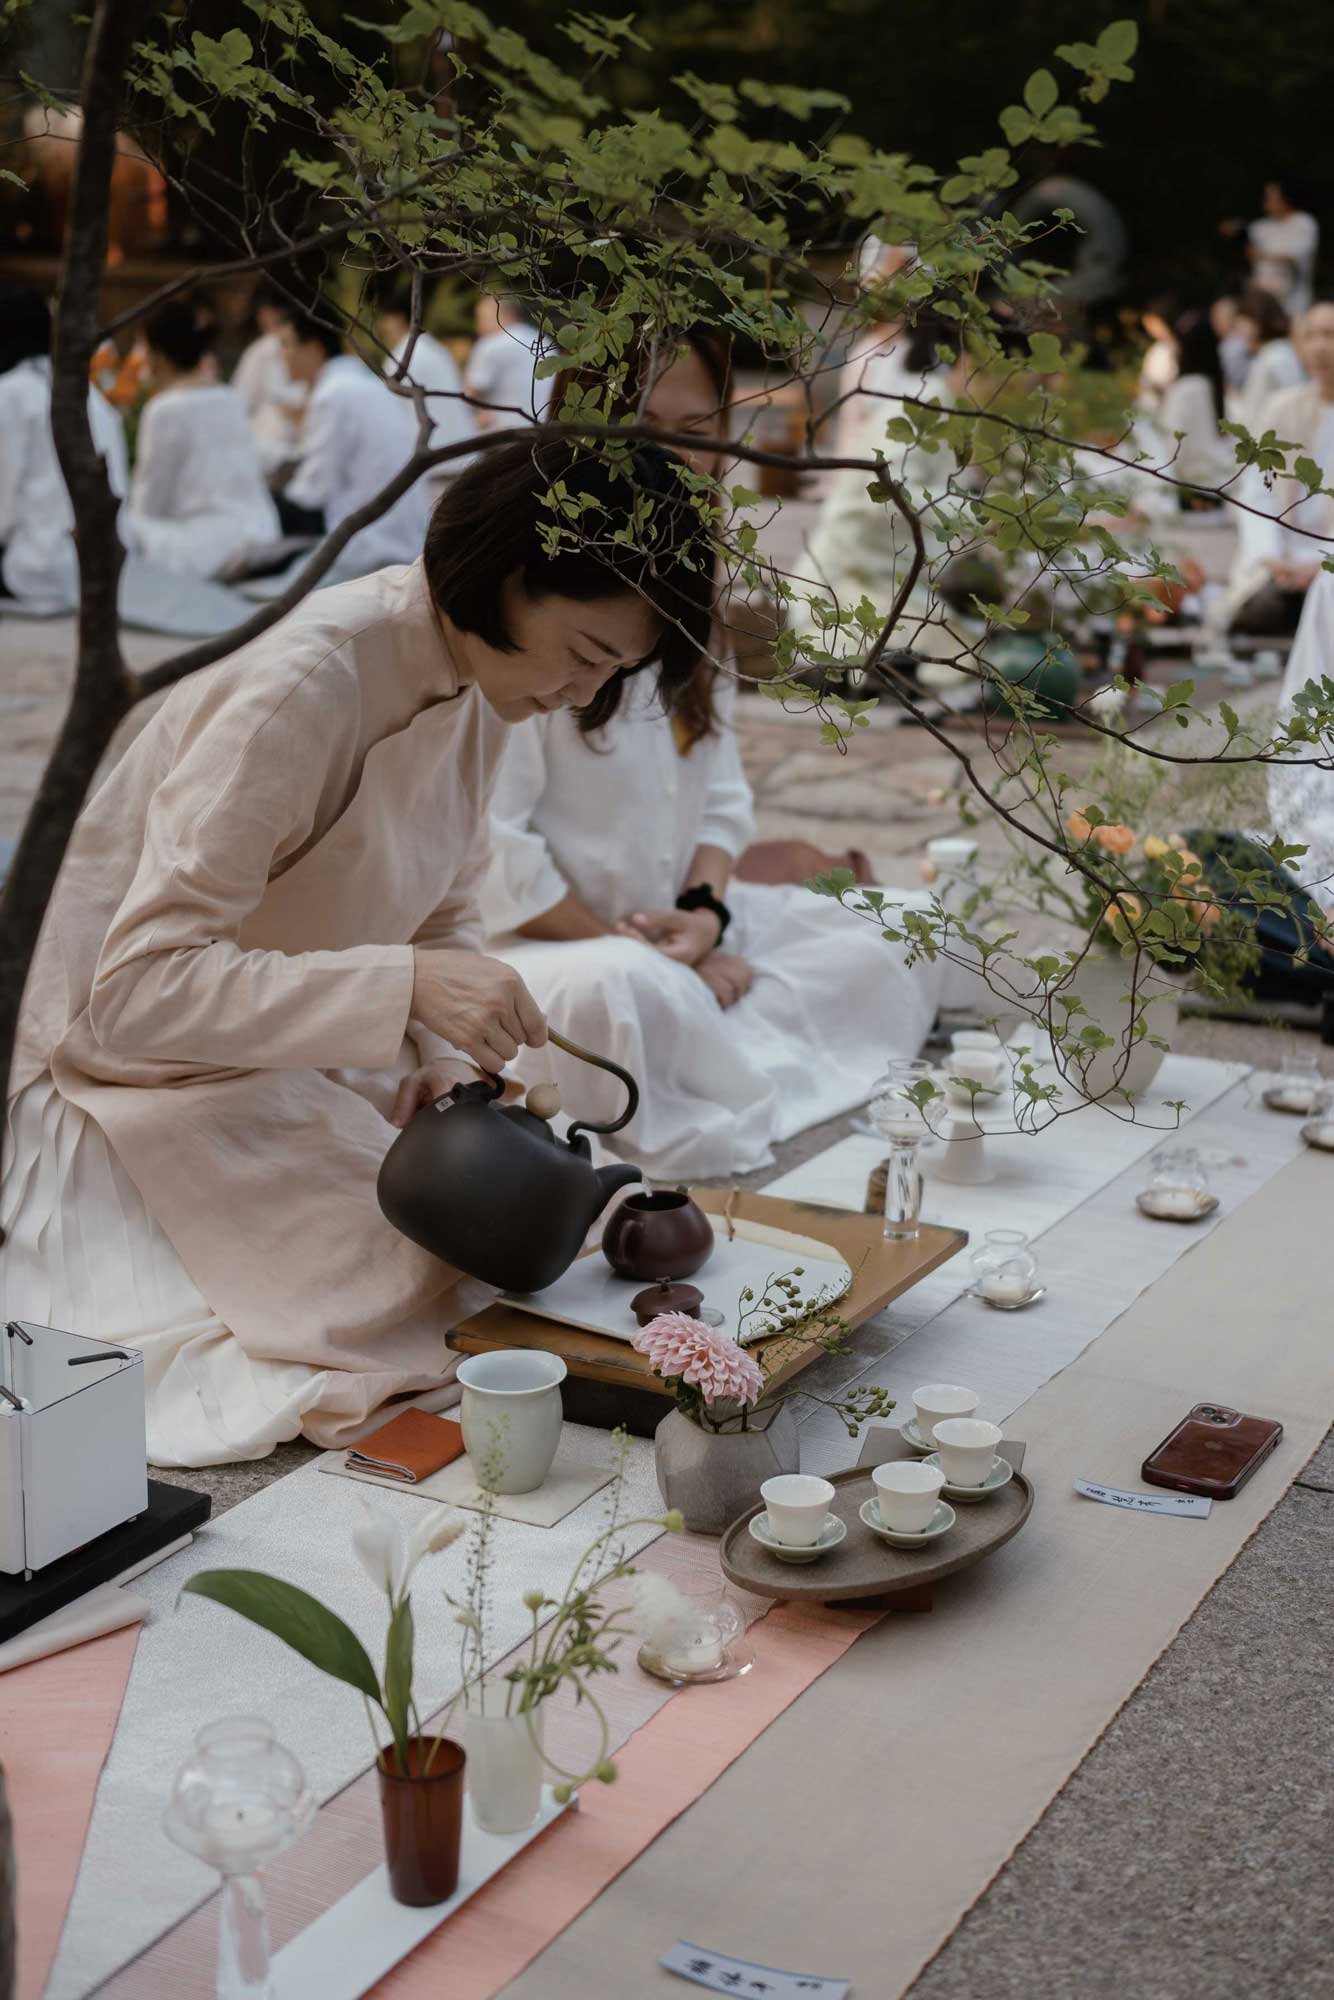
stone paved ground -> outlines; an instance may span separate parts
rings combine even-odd
[[[924,2000],[1238,2000],[1326,2000],[1334,1994],[1334,1893],[1331,1889],[1330,1766],[1334,1735],[1328,1656],[1334,1547],[1334,1445],[1330,1441],[1210,1595],[913,1991]],[[816,744],[813,727],[748,696],[742,704],[744,752],[756,789],[762,836],[796,835],[835,849],[863,846],[888,879],[909,880],[925,840],[953,830],[951,816],[929,797],[950,776],[951,756],[911,728],[863,732],[844,760]],[[30,625],[0,618],[0,850],[18,831],[68,684],[73,631],[68,621]],[[1175,1039],[1180,1050],[1272,1063],[1279,1038],[1263,1026],[1187,1019]],[[181,1482],[210,1489],[221,1509],[304,1461],[310,1450],[298,1442],[258,1465],[181,1474]],[[784,1148],[784,1166],[831,1142],[838,1129],[826,1128]],[[134,636],[128,649],[136,666],[167,656],[171,643]],[[884,1922],[893,1923],[893,1884],[885,1884]],[[887,1795],[887,1811],[907,1810],[905,1799]]]

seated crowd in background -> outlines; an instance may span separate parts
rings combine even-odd
[[[46,300],[32,287],[0,287],[0,600],[8,598],[32,613],[53,613],[69,608],[77,601],[77,569],[72,535],[73,512],[52,434],[51,318]],[[98,388],[89,387],[89,416],[94,442],[104,460],[113,493],[123,497],[129,480],[122,418]]]
[[[178,301],[161,306],[147,321],[144,335],[151,391],[140,418],[124,536],[127,546],[164,568],[202,578],[214,577],[247,551],[274,539],[279,531],[278,512],[267,487],[242,397],[210,368],[211,328],[194,306]]]

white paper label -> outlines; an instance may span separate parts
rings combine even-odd
[[[841,1978],[800,1974],[751,1963],[682,1940],[658,1961],[664,1969],[715,1992],[748,1996],[753,2000],[795,2000],[798,1995],[805,2000],[846,2000],[851,1990],[849,1982]]]
[[[1162,1492],[1151,1494],[1131,1492],[1077,1479],[1074,1483],[1074,1490],[1081,1495],[1102,1503],[1135,1511],[1199,1518],[1210,1515],[1213,1502],[1208,1497],[1181,1495]]]

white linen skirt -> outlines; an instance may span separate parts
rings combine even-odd
[[[193,1467],[260,1458],[299,1434],[327,1448],[353,1442],[367,1430],[384,1402],[407,1394],[418,1407],[437,1410],[459,1400],[452,1359],[431,1389],[396,1372],[342,1371],[251,1356],[206,1303],[96,1122],[62,1097],[48,1073],[24,1087],[9,1107],[8,1169],[0,1193],[0,1219],[7,1237],[0,1251],[0,1321],[19,1318],[138,1348],[144,1357],[149,1462],[162,1467]],[[478,1306],[495,1295],[477,1287]]]
[[[591,1051],[609,1056],[636,1077],[641,1093],[640,1111],[623,1132],[604,1143],[613,1156],[639,1164],[649,1180],[680,1180],[747,1173],[771,1162],[773,1144],[865,1102],[891,1059],[916,1056],[947,994],[950,967],[940,960],[907,966],[905,946],[884,941],[876,925],[803,888],[733,883],[726,896],[734,918],[723,948],[747,959],[755,974],[749,993],[725,1011],[694,971],[633,940],[613,937],[558,944],[507,938],[490,947],[519,971],[555,1029]],[[616,1080],[550,1048],[522,1052],[510,1069],[528,1083],[555,1076],[569,1115],[608,1122],[624,1109],[625,1091]],[[893,903],[930,907],[926,892],[885,891]]]

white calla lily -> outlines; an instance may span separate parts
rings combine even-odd
[[[372,1581],[392,1599],[398,1595],[405,1580],[408,1552],[396,1518],[384,1510],[372,1506],[362,1498],[362,1520],[353,1528],[352,1543],[354,1552]]]

